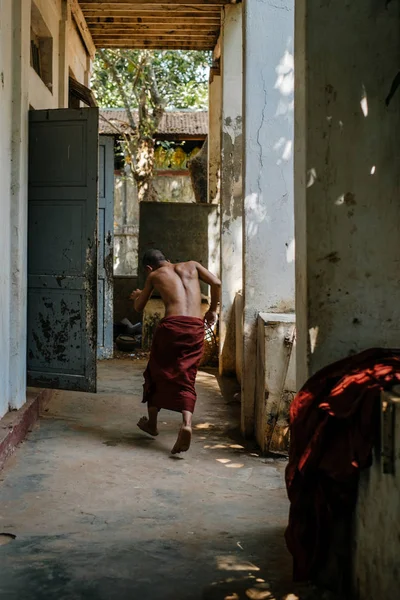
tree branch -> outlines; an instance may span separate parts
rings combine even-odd
[[[133,132],[135,132],[137,128],[134,119],[129,100],[124,87],[117,71],[115,63],[112,63],[106,51],[101,49],[99,53],[103,60],[106,66],[110,71],[117,86],[122,99],[126,110],[130,126]]]

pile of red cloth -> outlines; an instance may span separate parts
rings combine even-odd
[[[400,382],[400,350],[378,349],[368,350],[330,365],[313,375],[296,396],[290,408],[290,429],[291,441],[288,465],[286,471],[286,483],[290,506],[289,523],[285,535],[288,548],[293,557],[293,575],[295,581],[314,580],[326,561],[332,536],[333,523],[342,518],[349,521],[356,504],[360,469],[370,466],[372,461],[372,450],[379,431],[380,392]]]

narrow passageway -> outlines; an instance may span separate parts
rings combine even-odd
[[[261,458],[252,447],[245,448],[237,433],[238,406],[234,401],[234,389],[228,380],[224,396],[214,373],[201,371],[197,379],[199,396],[193,443],[190,452],[182,457],[170,457],[181,416],[171,413],[161,413],[159,437],[154,440],[137,429],[136,422],[144,412],[141,397],[143,362],[105,361],[100,366],[99,394],[95,395],[78,393],[58,392],[41,419],[0,475],[0,532],[16,534],[16,539],[0,547],[0,597],[5,600],[79,599],[96,600],[165,600],[267,598],[284,598],[294,590],[290,580],[290,558],[285,548],[283,536],[288,510],[283,478],[284,461]]]

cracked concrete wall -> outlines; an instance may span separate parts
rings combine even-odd
[[[236,294],[242,289],[242,211],[243,205],[242,174],[242,83],[243,79],[242,56],[242,4],[225,6],[223,14],[221,49],[222,104],[221,170],[221,274],[222,286],[220,320],[220,352],[219,369],[221,374],[236,374],[236,335],[234,302]]]
[[[255,398],[257,317],[259,312],[279,312],[286,313],[294,311],[294,231],[293,186],[294,68],[293,46],[294,28],[294,0],[281,0],[273,2],[266,0],[248,0],[244,5],[244,162],[243,166],[244,190],[244,245],[243,282],[244,304],[244,335],[242,393],[242,431],[249,436],[254,432],[254,408]]]
[[[297,305],[298,355],[298,386],[324,365],[363,349],[375,346],[398,347],[400,338],[399,267],[400,257],[399,231],[400,225],[400,165],[399,142],[400,120],[400,91],[389,93],[398,76],[400,61],[400,2],[357,1],[341,5],[308,1],[299,4],[296,16],[296,149],[295,153]]]

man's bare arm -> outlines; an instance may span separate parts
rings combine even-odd
[[[198,274],[200,280],[210,285],[211,289],[211,301],[209,310],[206,315],[206,320],[211,324],[215,323],[217,319],[216,313],[221,293],[221,282],[216,276],[206,269],[199,263],[196,263],[195,262]]]
[[[134,307],[137,312],[142,312],[144,309],[147,303],[150,298],[153,291],[153,287],[151,275],[148,275],[147,279],[143,290],[137,290],[131,294],[131,298],[134,302]]]

